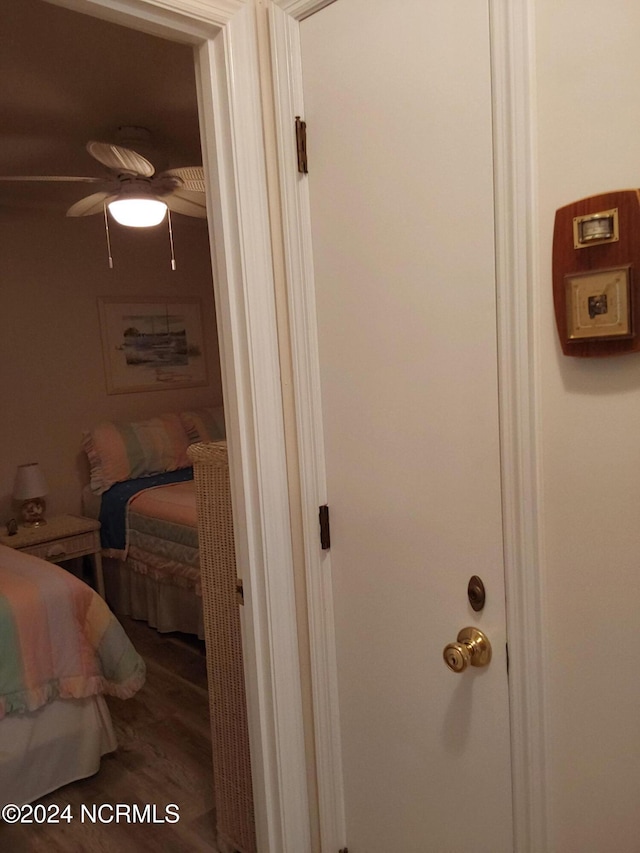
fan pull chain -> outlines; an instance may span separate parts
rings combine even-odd
[[[110,237],[108,220],[107,209],[106,203],[103,203],[103,208],[105,227],[106,240],[108,253],[108,264],[110,269],[113,269],[113,261],[111,253]]]
[[[176,269],[176,264],[174,252],[174,246],[172,226],[171,215],[171,211],[167,208],[167,218],[169,234],[171,254],[171,267],[174,272]]]

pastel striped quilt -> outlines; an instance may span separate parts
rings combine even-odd
[[[201,585],[195,489],[193,480],[186,482],[178,483],[147,489],[134,496],[129,503],[127,519],[127,534],[128,540],[127,565],[138,574],[149,576],[158,582],[193,590],[197,596],[201,596]]]
[[[81,698],[102,693],[128,699],[141,688],[145,679],[145,664],[132,645],[122,627],[105,603],[91,588],[62,568],[0,544],[0,719],[9,714],[32,711],[58,698]]]

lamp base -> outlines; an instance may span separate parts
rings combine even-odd
[[[47,523],[45,517],[46,503],[44,498],[34,498],[23,501],[21,508],[21,517],[22,525],[26,527],[40,527]]]

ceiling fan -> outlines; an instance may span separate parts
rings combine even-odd
[[[100,189],[76,202],[67,211],[67,217],[87,216],[103,212],[106,206],[117,221],[122,224],[136,227],[146,227],[160,223],[168,209],[184,215],[202,218],[206,217],[204,174],[201,166],[178,167],[156,174],[154,166],[144,156],[126,147],[109,143],[90,141],[85,148],[92,157],[110,170],[111,176],[105,178],[74,176],[1,176],[0,181],[81,182],[98,184]]]
[[[95,141],[89,141],[85,148],[92,157],[110,170],[111,175],[104,178],[76,176],[0,176],[0,181],[57,182],[79,182],[96,184],[100,189],[74,203],[67,211],[67,216],[73,217],[86,216],[103,213],[107,243],[109,268],[113,268],[107,212],[107,208],[117,222],[128,227],[147,227],[159,225],[167,214],[171,251],[171,268],[176,269],[170,211],[193,217],[206,218],[206,207],[204,175],[202,166],[177,167],[156,174],[154,166],[145,157],[133,150],[120,145]]]

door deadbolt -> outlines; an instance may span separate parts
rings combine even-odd
[[[448,644],[444,649],[443,656],[445,663],[453,672],[460,673],[466,670],[468,666],[483,667],[488,665],[491,659],[491,644],[482,631],[473,627],[468,627],[463,629],[458,633],[457,642]]]
[[[482,610],[484,608],[486,600],[486,592],[484,584],[480,576],[474,575],[469,580],[467,591],[468,599],[473,610],[477,612]]]

